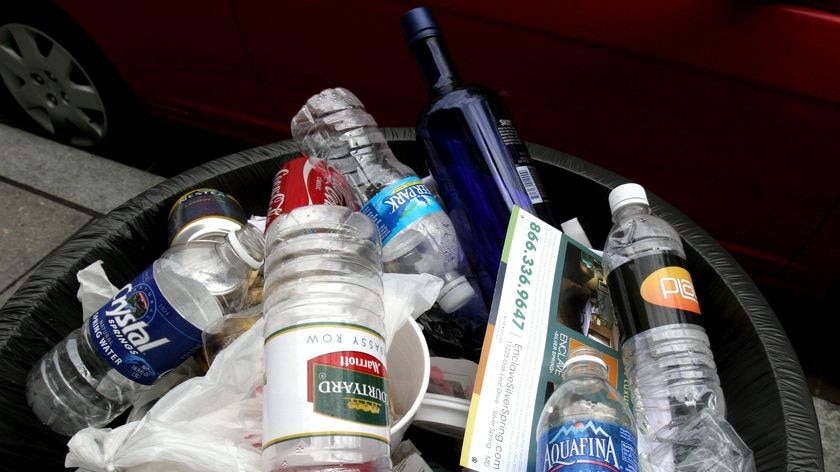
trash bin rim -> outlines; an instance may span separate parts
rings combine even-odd
[[[18,322],[34,306],[48,303],[43,287],[59,280],[74,280],[77,271],[95,260],[90,260],[99,247],[86,247],[73,244],[77,240],[101,236],[103,244],[126,235],[132,222],[143,217],[146,207],[172,201],[186,191],[206,185],[206,181],[224,177],[282,156],[299,153],[297,146],[290,140],[260,146],[220,158],[161,182],[105,215],[90,222],[68,241],[48,256],[0,309],[0,358],[13,355],[8,346],[10,330],[1,328]],[[815,411],[811,402],[802,403],[802,398],[810,398],[801,368],[778,320],[756,287],[730,255],[705,232],[684,215],[654,194],[649,197],[654,211],[675,226],[690,248],[703,247],[703,256],[713,264],[722,281],[741,304],[760,339],[775,376],[784,371],[787,378],[776,378],[786,429],[788,466],[822,464],[822,453]],[[628,180],[600,167],[559,151],[527,142],[535,160],[539,163],[562,168],[610,189]],[[412,142],[416,139],[412,128],[382,128],[388,141]],[[75,261],[66,267],[60,267],[53,261]],[[803,424],[813,425],[813,431],[804,431]],[[749,305],[741,302],[744,297],[752,301]]]

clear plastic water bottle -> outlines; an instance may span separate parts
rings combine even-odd
[[[264,310],[265,328],[265,382],[263,406],[263,467],[265,471],[326,470],[338,472],[390,471],[390,418],[386,382],[387,378],[381,254],[381,245],[377,228],[367,216],[342,206],[311,205],[299,207],[277,217],[267,232],[267,245],[272,248],[267,255]]]
[[[615,312],[621,329],[622,354],[631,392],[639,434],[640,461],[658,471],[689,470],[743,470],[740,465],[749,452],[743,453],[740,441],[725,421],[725,403],[708,337],[703,327],[701,311],[691,277],[686,268],[684,248],[675,229],[659,217],[652,215],[644,189],[636,184],[626,184],[615,188],[608,196],[614,224],[604,246],[603,263]]]
[[[372,116],[366,112],[360,100],[345,88],[326,89],[309,99],[293,119],[291,126],[294,138],[308,156],[325,159],[341,172],[352,187],[362,212],[376,222],[383,244],[383,261],[386,272],[405,273],[428,273],[442,278],[445,282],[437,303],[448,313],[454,312],[472,299],[475,292],[460,268],[464,262],[463,254],[456,231],[450,219],[432,194],[412,169],[397,160]]]
[[[201,331],[224,315],[223,305],[234,306],[245,297],[249,273],[262,264],[264,242],[260,231],[249,224],[231,234],[224,241],[197,241],[173,246],[144,271],[118,291],[114,297],[47,353],[29,372],[26,387],[26,398],[35,415],[45,424],[60,434],[71,435],[88,426],[98,427],[108,424],[130,406],[138,394],[192,355],[202,344]]]
[[[536,435],[537,445],[537,455],[535,459],[535,471],[552,471],[560,468],[577,471],[607,471],[638,472],[638,463],[635,422],[629,408],[615,388],[608,381],[608,369],[597,350],[589,347],[582,347],[573,351],[563,368],[561,376],[563,381],[547,401],[539,418]]]
[[[442,31],[429,8],[419,7],[406,12],[401,19],[401,26],[408,48],[416,60],[430,96],[429,105],[420,113],[416,128],[418,141],[425,149],[429,169],[437,182],[448,212],[464,245],[470,264],[479,281],[485,303],[490,307],[495,290],[495,284],[513,205],[518,206],[555,227],[552,204],[543,187],[527,147],[520,139],[511,114],[497,93],[488,87],[463,82],[447,50]]]
[[[177,257],[178,266],[182,269],[182,273],[198,281],[214,295],[220,303],[224,315],[237,312],[245,308],[248,301],[247,294],[252,273],[262,267],[265,245],[264,237],[258,228],[246,222],[238,231],[229,232],[224,236],[216,236],[217,240],[194,240],[183,244],[184,248],[179,251],[173,251],[177,256],[170,255],[166,257]],[[207,245],[203,242],[218,242],[222,244]]]

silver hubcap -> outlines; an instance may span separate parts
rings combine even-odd
[[[68,139],[73,145],[90,146],[101,142],[107,130],[107,119],[101,96],[86,72],[70,53],[46,34],[30,26],[12,23],[0,26],[0,75],[12,96],[31,117],[52,135]]]

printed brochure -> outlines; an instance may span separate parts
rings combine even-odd
[[[561,380],[560,374],[571,350],[582,344],[598,348],[609,369],[609,380],[629,403],[629,395],[618,350],[618,330],[613,316],[600,256],[524,210],[514,207],[502,256],[495,295],[477,374],[461,456],[461,466],[478,472],[503,471],[518,472],[535,470],[536,428],[543,406]]]

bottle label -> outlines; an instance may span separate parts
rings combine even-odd
[[[536,170],[532,165],[532,160],[529,151],[520,138],[512,120],[506,117],[498,117],[496,121],[497,129],[503,143],[509,150],[512,156],[516,157],[516,169],[519,175],[521,181],[532,204],[538,204],[548,201],[543,187]],[[499,115],[498,110],[495,114]]]
[[[529,198],[533,204],[542,203],[544,200],[542,194],[543,193],[541,183],[538,179],[536,171],[532,166],[517,166],[517,171]]]
[[[371,438],[388,443],[390,434],[384,339],[378,332],[359,325],[337,323],[315,322],[281,329],[269,335],[265,342],[265,371],[263,449],[285,441],[318,436],[350,436]]]
[[[638,471],[637,445],[634,433],[624,427],[613,423],[590,420],[572,421],[548,429],[538,438],[536,467],[541,471],[550,471],[567,470],[581,472],[609,471],[634,472]]]
[[[516,129],[511,119],[503,116],[497,109],[494,113],[497,115],[496,124],[498,132],[503,144],[512,151],[512,155],[517,157],[517,162],[527,164],[530,160],[530,155],[526,147],[522,142]]]
[[[642,257],[626,262],[612,271],[608,277],[608,283],[615,313],[619,322],[623,339],[628,339],[646,330],[671,324],[700,323],[701,310],[690,274],[686,269],[684,259],[672,254],[657,254]]]
[[[402,179],[382,189],[362,207],[361,212],[371,218],[377,226],[383,245],[387,244],[390,240],[404,228],[417,220],[435,212],[444,211],[433,195],[417,176]]]
[[[188,226],[199,220],[210,217],[227,219],[243,224],[247,221],[247,216],[238,202],[230,195],[219,190],[203,188],[191,191],[182,196],[171,208],[168,218],[168,231],[170,243],[176,239]]]
[[[202,343],[201,331],[182,317],[162,294],[155,279],[152,265],[121,289],[110,301],[91,316],[88,322],[90,340],[101,356],[116,370],[129,379],[144,385],[151,385],[162,375],[179,365],[196,351]]]

